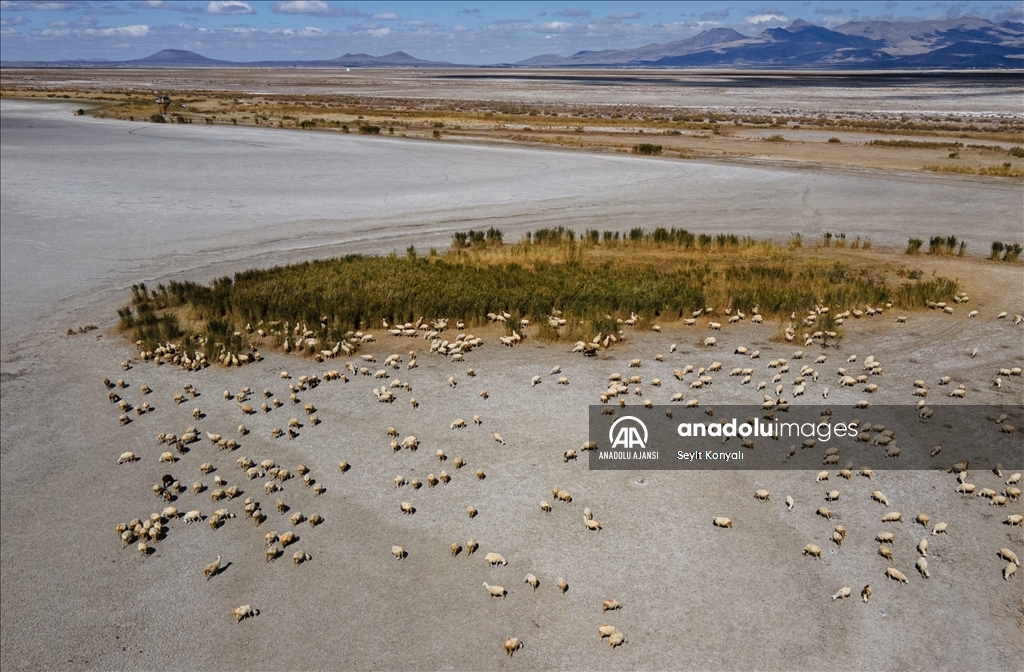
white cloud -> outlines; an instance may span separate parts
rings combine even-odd
[[[23,16],[16,16],[12,18],[0,18],[0,26],[5,27],[24,25],[30,22]]]
[[[221,15],[256,14],[255,10],[246,2],[239,0],[211,0],[205,10],[205,14]]]
[[[0,3],[0,9],[11,11],[71,11],[85,8],[86,4],[82,2],[71,1],[65,2],[23,1],[12,1],[8,0]]]
[[[149,27],[146,25],[132,25],[128,26],[94,29],[94,28],[86,29],[81,33],[88,36],[97,36],[101,37],[118,36],[143,37],[149,33]]]
[[[367,31],[372,37],[379,38],[385,37],[392,32],[390,28],[385,27],[381,28],[371,29]]]
[[[366,17],[361,12],[357,10],[334,8],[322,0],[291,0],[275,2],[271,7],[271,12],[286,14],[301,14],[326,17],[331,16],[356,17]]]
[[[387,12],[375,14],[371,17],[375,20],[398,20],[400,19],[399,15],[393,12]]]
[[[758,15],[750,16],[746,18],[746,22],[752,25],[756,25],[764,23],[788,23],[788,19],[784,15],[772,14],[760,14]]]
[[[543,32],[547,32],[551,31],[560,32],[567,30],[573,27],[573,23],[558,21],[553,21],[540,24],[538,29]]]

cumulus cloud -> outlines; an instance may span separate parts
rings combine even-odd
[[[24,25],[31,22],[23,16],[16,16],[11,18],[0,18],[0,27],[10,27]]]
[[[127,26],[104,28],[89,28],[82,31],[83,35],[91,36],[106,37],[116,36],[143,37],[147,35],[150,31],[149,26],[145,25],[132,25]]]
[[[367,18],[365,14],[357,10],[332,7],[322,0],[292,0],[275,2],[271,7],[272,12],[284,14],[301,14],[325,17],[333,16],[340,17]]]
[[[371,17],[375,20],[398,20],[400,19],[399,15],[393,12],[387,12],[375,14]]]
[[[211,0],[205,10],[205,14],[221,15],[256,14],[255,10],[248,3],[241,0]]]
[[[745,19],[748,24],[757,25],[768,23],[788,23],[788,19],[784,15],[772,14],[757,14],[759,15],[749,16]]]
[[[375,38],[382,38],[388,36],[392,31],[387,27],[381,27],[383,28],[368,29],[368,34]]]
[[[537,29],[543,32],[563,32],[572,28],[574,24],[568,22],[556,21],[542,23]]]

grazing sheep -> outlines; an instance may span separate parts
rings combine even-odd
[[[497,442],[503,444],[501,445],[506,445],[505,441],[499,433],[495,432],[493,435],[494,440]]]
[[[391,551],[393,556],[397,559],[402,560],[406,557],[406,553],[402,547],[397,545],[393,545]]]
[[[506,589],[501,586],[493,586],[487,583],[488,582],[483,582],[483,585],[487,591],[490,597],[500,597],[503,601],[507,593]]]
[[[477,469],[475,473],[475,474],[478,479],[478,480],[482,480],[486,478],[486,476],[485,472],[481,469]]]
[[[1002,573],[1004,580],[1008,580],[1016,573],[1017,569],[1017,565],[1013,562],[1009,562],[1004,568]]]
[[[556,583],[556,587],[561,591],[563,595],[567,592],[568,588],[568,584],[563,577],[559,577]]]
[[[467,541],[466,546],[467,552],[467,556],[473,555],[478,548],[479,548],[479,544],[472,538]]]
[[[400,504],[400,508],[403,514],[410,515],[414,514],[416,509],[413,505],[407,502],[403,502]]]
[[[551,507],[549,503],[545,501],[540,501],[540,509],[546,513],[550,513],[551,511]]]
[[[618,630],[615,627],[610,625],[604,624],[599,627],[599,639],[603,639],[610,636]]]
[[[203,570],[204,576],[207,580],[218,573],[221,567],[221,562],[222,556],[218,555],[215,561],[205,566]]]
[[[836,490],[826,492],[825,499],[827,501],[837,501],[840,497],[840,491]]]
[[[563,490],[559,490],[556,495],[556,498],[561,501],[568,503],[571,503],[572,499],[571,493],[567,491]]]
[[[915,567],[923,577],[927,579],[930,578],[930,573],[929,573],[927,560],[923,557],[921,557],[916,560]]]
[[[714,517],[713,522],[714,526],[723,528],[732,529],[733,521],[727,517]]]
[[[907,584],[908,580],[906,576],[901,572],[892,567],[888,567],[885,573],[887,578],[893,579],[902,584]]]
[[[785,500],[785,503],[788,509],[788,510],[792,511],[794,506],[794,501],[792,497],[793,496],[787,496]]]
[[[529,584],[535,591],[539,585],[539,581],[535,575],[529,572],[524,579],[524,583]]]
[[[920,541],[917,546],[917,550],[921,556],[927,556],[927,549],[929,544],[926,538]]]
[[[204,474],[208,474],[215,470],[211,463],[202,463],[199,468],[200,472]]]
[[[502,555],[498,553],[491,552],[485,555],[484,558],[485,562],[487,562],[489,566],[494,566],[500,564],[506,567],[508,563]]]
[[[852,590],[850,586],[845,586],[832,596],[832,600],[843,599],[848,598],[852,594]]]
[[[879,547],[878,552],[879,555],[891,561],[893,560],[893,556],[892,549],[883,545]]]
[[[625,634],[617,630],[610,635],[609,634],[608,640],[611,648],[613,649],[622,644],[626,639]]]
[[[821,555],[821,548],[813,544],[807,544],[804,548],[802,552],[803,555],[808,555],[820,559]]]
[[[829,520],[832,518],[833,512],[829,508],[825,507],[819,507],[816,512],[816,514]]]
[[[570,460],[575,460],[577,457],[576,451],[573,449],[569,449],[564,452],[563,457],[563,462],[567,462]]]
[[[947,533],[948,528],[948,524],[944,522],[940,522],[935,525],[932,530],[932,536],[942,533]]]
[[[202,513],[198,510],[189,510],[184,516],[184,520],[185,524],[189,524],[194,522],[198,522],[202,520]]]
[[[816,477],[815,481],[820,482],[824,480],[829,480],[829,471],[820,471]]]
[[[613,599],[605,599],[602,604],[602,612],[605,612],[609,610],[618,610],[621,606],[617,600]]]
[[[889,512],[882,517],[882,522],[904,522],[901,513],[897,512]]]
[[[1006,485],[1016,485],[1021,482],[1022,474],[1020,473],[1013,473],[1005,482]]]
[[[923,526],[927,528],[930,522],[930,516],[923,513],[917,515],[915,520]]]
[[[120,455],[117,464],[132,463],[138,459],[134,453],[130,451],[126,451]]]
[[[233,615],[237,623],[246,618],[251,618],[259,615],[259,610],[254,609],[251,605],[243,605],[235,608],[233,611]]]
[[[871,498],[875,501],[887,506],[889,505],[888,499],[881,491],[877,490],[873,490],[871,494]]]
[[[867,603],[872,593],[872,588],[870,584],[864,586],[861,592],[861,597],[863,602]]]
[[[962,483],[955,488],[956,492],[965,495],[972,496],[975,494],[976,486],[972,483]]]
[[[602,527],[600,522],[595,520],[584,518],[584,523],[588,529],[593,530],[600,531]]]
[[[505,640],[504,645],[504,649],[509,656],[513,657],[514,652],[523,647],[523,644],[521,640],[515,637],[512,637]]]
[[[999,557],[1000,557],[1016,565],[1016,566],[1020,566],[1020,562],[1017,555],[1011,550],[1007,548],[1001,548],[998,552]]]
[[[478,511],[472,506],[468,506],[466,510],[468,515],[471,519],[476,517],[478,513]]]
[[[1020,526],[1024,525],[1024,515],[1018,514],[1014,514],[1007,516],[1006,523],[1011,526]]]

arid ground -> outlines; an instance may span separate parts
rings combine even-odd
[[[815,482],[815,471],[599,472],[562,456],[587,441],[587,412],[614,373],[641,375],[643,395],[625,394],[627,404],[664,403],[678,390],[707,404],[761,403],[758,381],[774,388],[769,360],[787,358],[786,397],[803,362],[820,370],[801,403],[848,407],[868,396],[872,404],[915,404],[914,380],[924,380],[937,419],[949,404],[990,405],[1022,428],[1022,377],[998,371],[1022,366],[1023,266],[987,260],[991,241],[1023,241],[1020,179],[891,168],[676,158],[520,146],[468,138],[458,142],[210,124],[156,124],[72,115],[81,102],[5,100],[0,109],[0,288],[2,292],[2,469],[0,473],[0,652],[3,668],[364,669],[1018,669],[1024,661],[1024,574],[1005,579],[1001,547],[1024,557],[1024,528],[1004,524],[1022,505],[959,495],[954,473],[889,469],[881,454],[873,476]],[[357,356],[319,363],[265,347],[261,363],[195,372],[138,360],[136,347],[116,331],[116,309],[127,302],[133,282],[208,281],[240,270],[345,254],[447,248],[453,232],[499,226],[509,241],[543,226],[618,230],[664,226],[785,241],[800,232],[807,247],[889,275],[902,266],[957,280],[970,301],[941,310],[890,311],[846,322],[842,340],[827,348],[777,341],[778,322],[725,324],[715,349],[700,347],[708,321],[625,328],[626,342],[589,359],[531,336],[512,349],[501,346],[496,325],[468,329],[485,342],[459,363],[429,352],[429,340],[388,337],[379,324]],[[408,381],[393,405],[378,403],[370,391],[383,381],[357,374],[288,396],[299,378],[354,364],[378,369],[392,352],[403,358],[383,382]],[[118,538],[115,527],[170,506],[203,512],[201,524],[171,518],[145,558]],[[907,238],[954,234],[967,242],[965,257],[904,256]],[[250,482],[235,463],[242,456],[290,469],[280,492],[265,494],[266,475]],[[884,364],[875,395],[838,385],[839,366],[857,375],[869,354]],[[816,250],[825,230],[872,240],[870,250]],[[672,371],[722,362],[709,389],[693,390]],[[123,427],[103,378],[126,382],[112,391],[134,406],[153,406]],[[299,537],[275,562],[265,562],[265,533],[292,531]],[[155,441],[157,433],[182,433],[192,425],[201,437],[183,455]],[[1006,464],[1002,475],[970,469],[970,482],[1003,494],[1015,465]],[[188,488],[169,504],[152,492],[165,473]],[[391,451],[387,427],[420,439],[418,451]],[[422,481],[445,470],[451,483],[395,488],[395,475]],[[211,502],[216,476],[242,491],[236,499]],[[627,638],[614,650],[597,635],[601,624],[615,625]],[[252,417],[222,394],[252,387]],[[983,98],[940,109],[981,115],[991,110]],[[830,521],[815,514],[830,489],[842,491]],[[258,502],[267,519],[257,527],[242,511],[246,497]],[[880,557],[875,536],[893,530],[893,561]],[[914,568],[921,538],[928,538],[928,579]],[[913,520],[921,512],[949,527],[935,536]],[[294,416],[302,424],[295,439],[270,437]],[[301,462],[324,491],[318,497],[295,472]],[[267,413],[258,410],[265,388],[285,404]],[[750,386],[727,374],[740,365],[756,368]],[[248,603],[260,614],[236,624],[231,610]],[[237,440],[237,450],[218,450],[206,432]],[[293,527],[288,516],[300,511],[324,522]],[[206,581],[201,568],[219,555],[224,569]],[[213,530],[208,520],[219,507],[235,515]],[[505,586],[506,599],[490,599],[481,582]],[[509,636],[524,642],[511,660],[501,648]],[[501,552],[508,566],[487,567],[483,556]],[[603,525],[599,532],[584,527],[584,507]],[[841,546],[829,539],[837,523],[849,529]],[[906,586],[885,577],[890,565],[908,576]],[[821,560],[800,554],[808,542],[823,548]],[[902,511],[904,523],[881,524],[886,511]],[[714,515],[733,518],[732,530],[712,527]],[[572,492],[572,503],[554,501],[554,486]],[[733,352],[740,345],[762,352],[758,361]],[[309,424],[303,405],[313,403],[320,424]],[[873,488],[886,493],[889,508],[870,500]],[[191,383],[200,395],[172,402]],[[133,451],[140,461],[117,465],[122,452]],[[850,599],[830,599],[844,585],[853,589]],[[609,597],[621,602],[620,610],[601,613]],[[769,503],[753,498],[760,487],[772,491]],[[540,579],[536,591],[522,581],[528,572]],[[164,450],[174,451],[174,464],[157,462]],[[858,598],[865,583],[874,588],[869,602]],[[946,396],[963,383],[964,399]],[[294,565],[296,549],[311,557]]]

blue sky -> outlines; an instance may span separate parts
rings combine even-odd
[[[958,3],[921,1],[671,2],[375,2],[214,0],[210,1],[34,1],[0,0],[0,58],[6,60],[110,59],[123,60],[142,57],[164,48],[188,49],[213,58],[238,60],[334,58],[346,52],[379,55],[401,50],[419,58],[469,64],[508,63],[544,53],[567,55],[582,50],[627,48],[687,38],[711,27],[727,26],[750,35],[800,19],[826,26],[871,19],[916,20],[979,16],[995,20],[1024,21],[1024,3],[1003,1]]]

